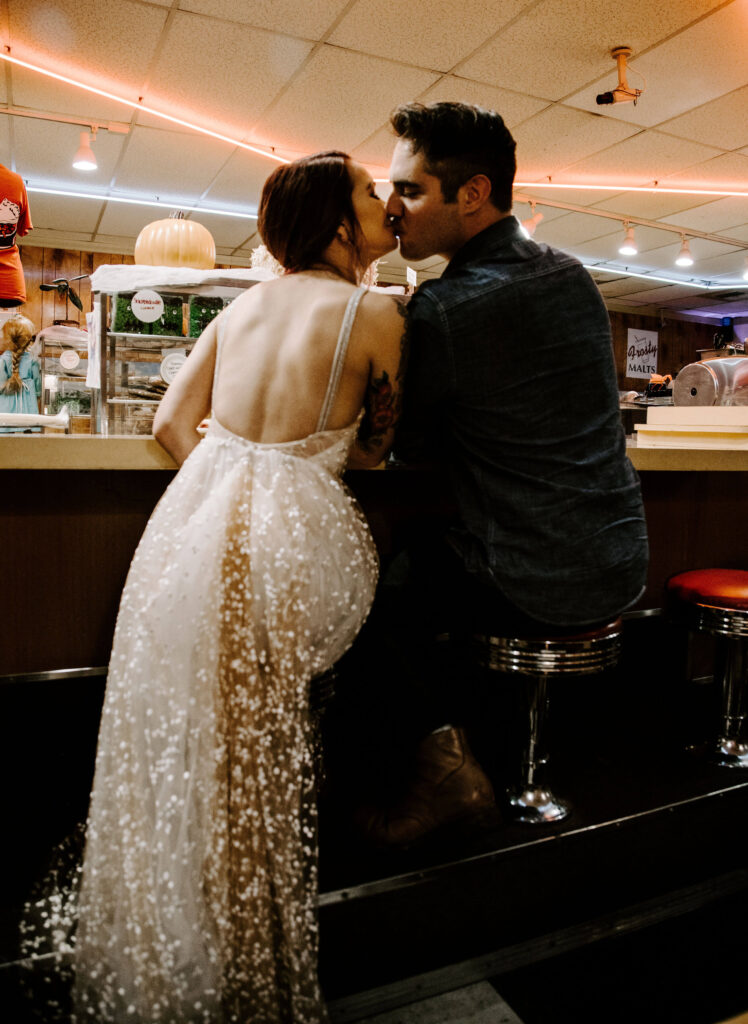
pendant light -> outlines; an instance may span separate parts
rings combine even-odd
[[[689,243],[685,235],[681,235],[681,248],[675,260],[676,265],[684,267],[693,266],[694,261],[690,251]]]
[[[632,256],[638,254],[638,248],[635,241],[634,232],[634,228],[630,225],[628,221],[624,222],[625,237],[618,251],[621,255]]]
[[[97,127],[92,126],[91,132],[80,132],[80,144],[78,149],[75,154],[72,166],[76,169],[89,171],[97,169],[97,162],[91,146],[95,139]]]

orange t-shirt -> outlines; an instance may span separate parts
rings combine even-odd
[[[16,239],[27,234],[32,228],[26,191],[23,180],[20,176],[0,164],[0,300],[19,300],[22,304],[26,299],[25,281]]]

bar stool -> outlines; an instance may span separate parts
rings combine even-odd
[[[671,619],[691,630],[712,635],[715,641],[715,678],[721,682],[721,713],[720,732],[709,759],[721,767],[748,768],[748,744],[745,730],[746,708],[748,701],[748,571],[727,569],[703,569],[683,572],[672,576],[665,584],[667,610]]]
[[[519,784],[507,792],[511,816],[522,823],[537,824],[560,821],[570,814],[570,805],[554,795],[547,783],[547,729],[549,713],[549,682],[555,676],[597,673],[617,663],[621,651],[622,624],[620,618],[612,622],[580,633],[557,635],[500,636],[479,634],[473,635],[473,647],[478,663],[487,670],[525,676],[526,715],[523,749]]]

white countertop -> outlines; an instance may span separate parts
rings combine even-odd
[[[0,469],[111,470],[172,470],[177,467],[171,458],[152,437],[134,436],[54,435],[0,435]],[[748,471],[748,449],[641,448],[631,438],[627,444],[628,456],[639,471]]]

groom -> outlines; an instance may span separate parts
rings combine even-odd
[[[441,278],[423,283],[409,303],[411,346],[402,415],[394,449],[399,461],[436,464],[451,488],[457,519],[443,535],[409,551],[406,608],[415,609],[400,639],[421,676],[423,739],[411,788],[395,805],[369,818],[369,836],[384,843],[408,844],[435,828],[491,803],[491,786],[467,747],[462,729],[460,653],[445,651],[444,637],[466,635],[481,614],[497,625],[576,630],[612,619],[638,598],[644,586],[648,557],[647,535],[638,477],[625,452],[608,315],[594,282],[575,257],[528,239],[511,212],[516,143],[498,113],[458,103],[408,104],[395,110],[390,120],[398,138],[389,170],[393,188],[387,207],[404,259],[417,261],[437,254],[450,261]]]

